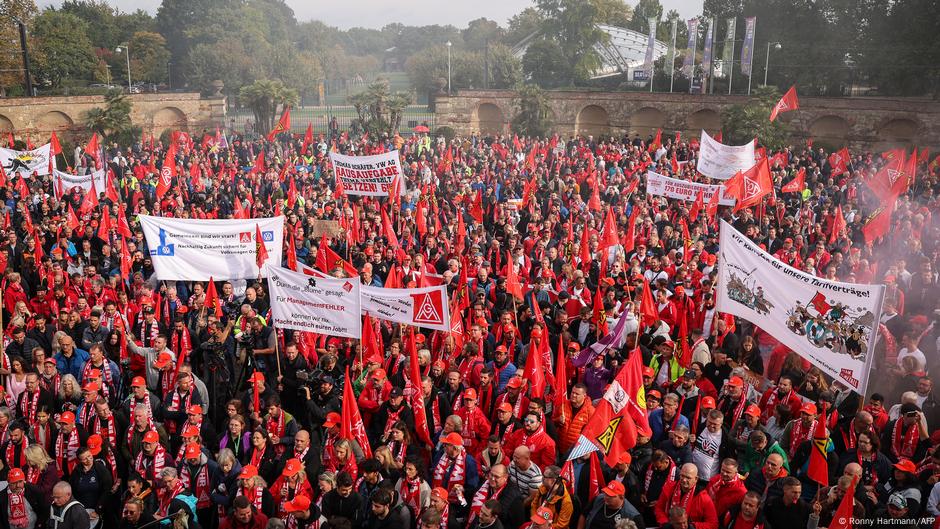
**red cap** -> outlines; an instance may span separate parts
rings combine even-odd
[[[761,413],[761,409],[755,404],[750,404],[746,409],[744,413],[745,415],[749,415],[755,417],[760,417]]]
[[[431,492],[431,496],[446,501],[448,500],[448,491],[441,487],[435,487]]]
[[[193,437],[197,437],[201,435],[200,428],[192,424],[188,425],[182,432],[180,437],[186,438]]]
[[[186,445],[184,457],[187,459],[195,459],[199,458],[202,452],[201,447],[198,443],[190,443]]]
[[[100,390],[100,385],[96,382],[88,382],[83,386],[82,390],[85,392],[96,393]]]
[[[508,350],[505,345],[500,344],[495,348],[495,352],[508,352]]]
[[[532,522],[539,525],[544,524],[549,524],[553,522],[553,518],[552,511],[546,508],[542,507],[542,508],[537,509],[536,513],[530,518]]]
[[[655,376],[655,371],[652,367],[648,366],[644,366],[642,370],[642,376],[651,378]]]
[[[379,368],[375,370],[374,370],[370,376],[373,380],[381,380],[387,378],[387,374],[385,370],[383,368]]]
[[[157,358],[154,362],[153,366],[158,369],[161,369],[171,364],[172,362],[172,355],[168,352],[162,352],[158,354]]]
[[[254,466],[250,464],[245,466],[244,467],[239,475],[239,479],[249,479],[258,476],[258,469]]]
[[[625,488],[623,484],[619,481],[613,480],[601,491],[608,496],[621,496],[625,494]]]
[[[738,376],[733,376],[728,380],[727,385],[730,387],[743,387],[744,383],[742,378]]]
[[[327,415],[323,425],[326,428],[332,427],[337,425],[341,423],[342,419],[340,414],[335,412],[331,412],[327,414]]]
[[[143,437],[143,443],[159,443],[159,434],[154,430],[148,430]]]
[[[497,407],[498,411],[502,411],[512,413],[513,409],[511,405],[507,402],[503,402]]]
[[[477,400],[477,397],[478,399],[477,393],[473,388],[469,388],[464,391],[464,392],[463,396],[466,401],[466,399]]]
[[[656,389],[652,389],[647,392],[647,397],[652,397],[661,400],[662,396],[660,391]]]
[[[523,381],[519,378],[515,376],[514,376],[507,382],[507,387],[517,389],[523,387]]]
[[[264,382],[265,380],[264,374],[258,371],[256,371],[250,376],[249,381],[250,383],[259,382]]]
[[[102,437],[98,434],[94,434],[89,436],[87,440],[86,445],[92,455],[95,456],[99,454],[101,450],[103,442]]]
[[[705,396],[702,400],[702,406],[701,404],[702,409],[714,409],[717,407],[716,402],[714,398],[710,396]]]
[[[285,464],[282,474],[287,477],[292,477],[294,476],[304,469],[304,467],[300,459],[294,458],[290,458]]]
[[[910,473],[917,473],[917,467],[911,460],[902,458],[898,462],[893,465],[895,469]]]
[[[450,444],[456,446],[463,446],[463,438],[459,433],[455,432],[451,432],[441,438],[440,441],[443,444]]]
[[[76,417],[74,413],[70,411],[66,411],[60,414],[57,422],[67,424],[75,424]]]
[[[203,413],[203,409],[201,405],[197,404],[190,406],[187,411],[188,414],[193,415],[202,415]]]
[[[800,410],[801,413],[805,413],[811,415],[816,415],[818,411],[816,406],[812,403],[805,403]]]
[[[573,341],[568,344],[568,350],[571,351],[580,351],[581,347],[579,343],[574,341]]]
[[[44,363],[47,364],[57,365],[57,362],[55,358],[53,357],[49,357],[45,359]]]
[[[286,513],[304,512],[310,508],[311,502],[310,498],[303,494],[298,494],[291,500],[283,504],[282,507]]]
[[[101,371],[98,369],[92,369],[89,374],[89,378],[93,378],[98,379],[96,378],[101,378]]]
[[[632,455],[628,452],[624,451],[626,452],[622,452],[618,459],[618,463],[623,464],[630,465],[632,461]]]
[[[13,483],[21,481],[25,481],[25,474],[21,469],[13,467],[8,473],[7,479],[8,483]]]
[[[146,382],[144,378],[140,376],[137,376],[132,379],[131,387],[145,387],[147,386]]]

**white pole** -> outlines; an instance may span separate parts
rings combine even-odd
[[[731,60],[729,66],[729,74],[728,95],[731,95],[732,91],[733,72],[733,68],[735,48],[735,36],[736,35],[732,34],[731,39],[731,52],[729,56]],[[737,29],[732,26],[728,29]]]
[[[675,69],[676,41],[677,31],[677,19],[675,17],[672,21],[672,26],[671,30],[672,36],[672,48],[670,56],[670,93],[674,92],[673,91],[673,85]]]
[[[131,87],[132,85],[131,78],[131,72],[129,60],[129,46],[125,46],[126,58],[127,63],[128,85],[128,92],[130,95],[131,91]]]

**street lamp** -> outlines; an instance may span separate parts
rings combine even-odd
[[[447,82],[448,95],[451,95],[451,54],[452,42],[448,40],[446,43],[448,55],[448,84]]]
[[[779,50],[783,47],[780,42],[767,42],[767,48],[765,60],[765,66],[764,85],[767,86],[769,63],[769,55],[771,46],[773,46],[775,50]]]
[[[127,71],[128,87],[128,93],[131,94],[132,92],[131,72],[129,58],[129,47],[126,43],[118,46],[115,50],[118,53],[125,52],[126,56]]]
[[[110,90],[111,88],[111,65],[105,64],[107,77],[107,89]]]

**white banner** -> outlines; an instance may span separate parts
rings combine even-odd
[[[29,175],[35,171],[37,175],[41,176],[50,174],[50,170],[51,144],[47,144],[29,151],[20,151],[4,148],[0,148],[0,160],[6,173],[9,175],[19,172]]]
[[[54,184],[64,194],[69,192],[72,188],[79,187],[88,192],[91,190],[93,181],[96,190],[99,194],[105,192],[107,188],[107,174],[105,170],[99,170],[86,175],[73,175],[55,170],[53,172],[55,181]]]
[[[360,281],[359,277],[345,278],[315,277],[276,266],[265,266],[264,270],[268,279],[268,287],[271,299],[272,324],[277,327],[340,337],[361,338],[361,322]]]
[[[405,324],[437,330],[450,331],[450,317],[448,305],[447,288],[444,284],[440,286],[408,289],[398,289],[362,286],[362,310],[377,318]]]
[[[721,180],[726,180],[730,178],[738,171],[745,171],[755,165],[755,141],[753,140],[747,144],[739,146],[729,146],[718,142],[708,135],[706,131],[702,130],[701,135],[700,146],[696,168],[700,173],[708,177]]]
[[[727,196],[727,189],[722,185],[712,185],[680,180],[656,173],[648,170],[646,189],[647,194],[691,201],[695,200],[699,192],[703,191],[704,204],[708,204],[714,193],[720,192],[718,204],[732,207],[735,203],[735,198]]]
[[[377,196],[387,196],[394,193],[391,188],[397,177],[400,195],[404,192],[403,175],[398,151],[394,150],[387,153],[369,156],[347,156],[332,152],[329,153],[337,183],[342,183],[344,192],[350,195]]]
[[[257,265],[256,226],[261,229],[262,241],[268,254],[267,264],[279,265],[281,261],[284,230],[284,217],[249,219],[198,220],[157,217],[142,215],[139,218],[158,280],[187,280],[206,281],[211,277],[217,280],[228,279],[248,279],[260,277]]]
[[[818,367],[824,372],[864,396],[874,355],[874,345],[885,289],[883,285],[854,284],[828,281],[793,268],[774,258],[723,220],[720,229],[720,241],[717,310],[741,317],[753,323]]]

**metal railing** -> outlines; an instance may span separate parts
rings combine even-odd
[[[350,105],[325,105],[319,106],[296,107],[291,110],[291,133],[302,134],[306,131],[308,124],[313,124],[313,134],[328,134],[330,121],[335,117],[340,131],[345,131],[349,130],[353,121],[359,118],[354,106]],[[404,135],[413,133],[416,126],[423,125],[433,131],[435,127],[435,114],[424,105],[409,105],[405,110],[399,132]],[[228,111],[229,124],[234,117],[236,130],[244,131],[246,122],[254,121],[254,117],[250,109],[243,108]]]

